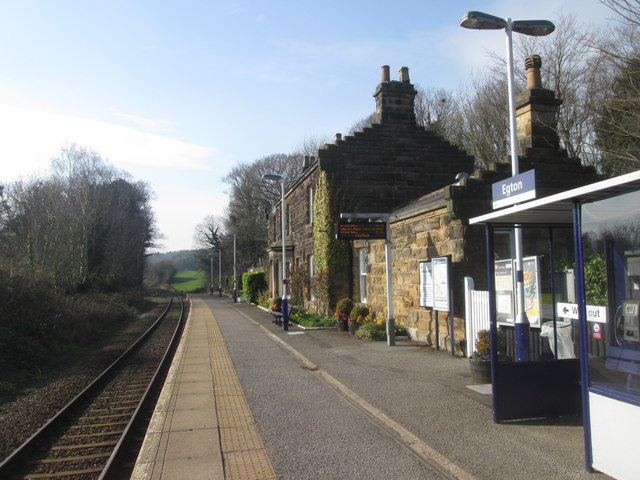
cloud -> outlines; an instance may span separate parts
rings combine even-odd
[[[3,140],[0,144],[0,160],[3,165],[1,179],[7,181],[47,168],[51,158],[56,156],[64,145],[74,143],[95,150],[119,168],[142,167],[192,169],[206,169],[206,163],[215,153],[211,148],[153,134],[116,124],[85,118],[62,115],[4,105],[0,105],[0,129],[3,133]]]
[[[147,118],[135,115],[122,112],[114,108],[110,109],[112,114],[129,122],[147,131],[156,132],[166,130],[171,127],[171,123],[163,120],[157,119]]]

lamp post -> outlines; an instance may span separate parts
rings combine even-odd
[[[213,251],[210,255],[210,295],[213,295]]]
[[[236,251],[236,234],[233,234],[233,299],[234,303],[237,303],[237,274]]]
[[[219,297],[223,296],[222,295],[222,250],[220,246],[218,246],[218,251],[219,269],[219,288],[218,286],[219,293]]]
[[[515,105],[512,32],[533,36],[546,36],[555,30],[554,24],[547,20],[513,20],[509,18],[505,19],[477,11],[470,11],[465,14],[460,21],[460,26],[470,29],[483,30],[505,30],[506,36],[507,71],[509,106],[510,140],[512,167],[512,176],[519,175],[519,167],[517,137]],[[517,306],[517,314],[515,322],[516,361],[524,362],[529,361],[529,324],[524,305],[524,286],[522,240],[521,228],[516,224],[514,231],[516,266],[516,284],[518,301]]]
[[[286,267],[286,244],[285,235],[286,231],[285,226],[285,191],[284,178],[282,175],[272,174],[265,174],[262,179],[269,180],[279,181],[281,185],[281,225],[282,247],[282,265],[281,269],[282,275],[282,301],[281,306],[282,314],[283,330],[288,330],[288,319],[287,290]]]

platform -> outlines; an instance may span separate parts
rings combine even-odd
[[[152,418],[131,478],[137,480],[209,479],[222,480],[275,479],[276,476],[256,427],[244,394],[214,315],[201,299],[191,299],[191,306],[184,332]]]

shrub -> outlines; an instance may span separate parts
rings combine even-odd
[[[336,306],[336,314],[342,314],[346,316],[348,316],[353,308],[354,304],[353,300],[347,297],[345,297],[338,301],[338,302]]]
[[[370,312],[368,306],[364,304],[355,304],[350,312],[349,317],[358,322],[362,322],[366,321],[367,317],[369,317]]]
[[[478,337],[475,343],[475,349],[474,354],[482,358],[488,358],[490,354],[490,331],[485,329],[478,331]]]
[[[251,303],[256,303],[261,293],[265,291],[268,288],[266,272],[264,271],[256,271],[254,272],[247,272],[242,275],[242,287],[243,293],[247,301]]]
[[[490,346],[490,331],[486,329],[478,331],[478,337],[475,343],[475,350],[473,354],[474,359],[475,358],[489,359],[491,351]],[[502,357],[504,355],[506,344],[506,338],[503,330],[499,329],[497,332],[498,352],[497,353],[498,357]]]
[[[386,340],[386,323],[368,322],[361,325],[355,333],[357,337],[373,340]]]
[[[334,320],[326,318],[325,316],[312,312],[307,311],[304,307],[296,306],[292,310],[290,318],[291,321],[305,327],[329,327],[334,326]]]
[[[407,329],[404,325],[398,324],[396,322],[394,332],[396,336],[408,336],[408,334],[409,334]]]

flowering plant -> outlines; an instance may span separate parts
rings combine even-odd
[[[282,299],[280,298],[275,298],[272,303],[270,307],[271,310],[274,311],[281,311]]]

